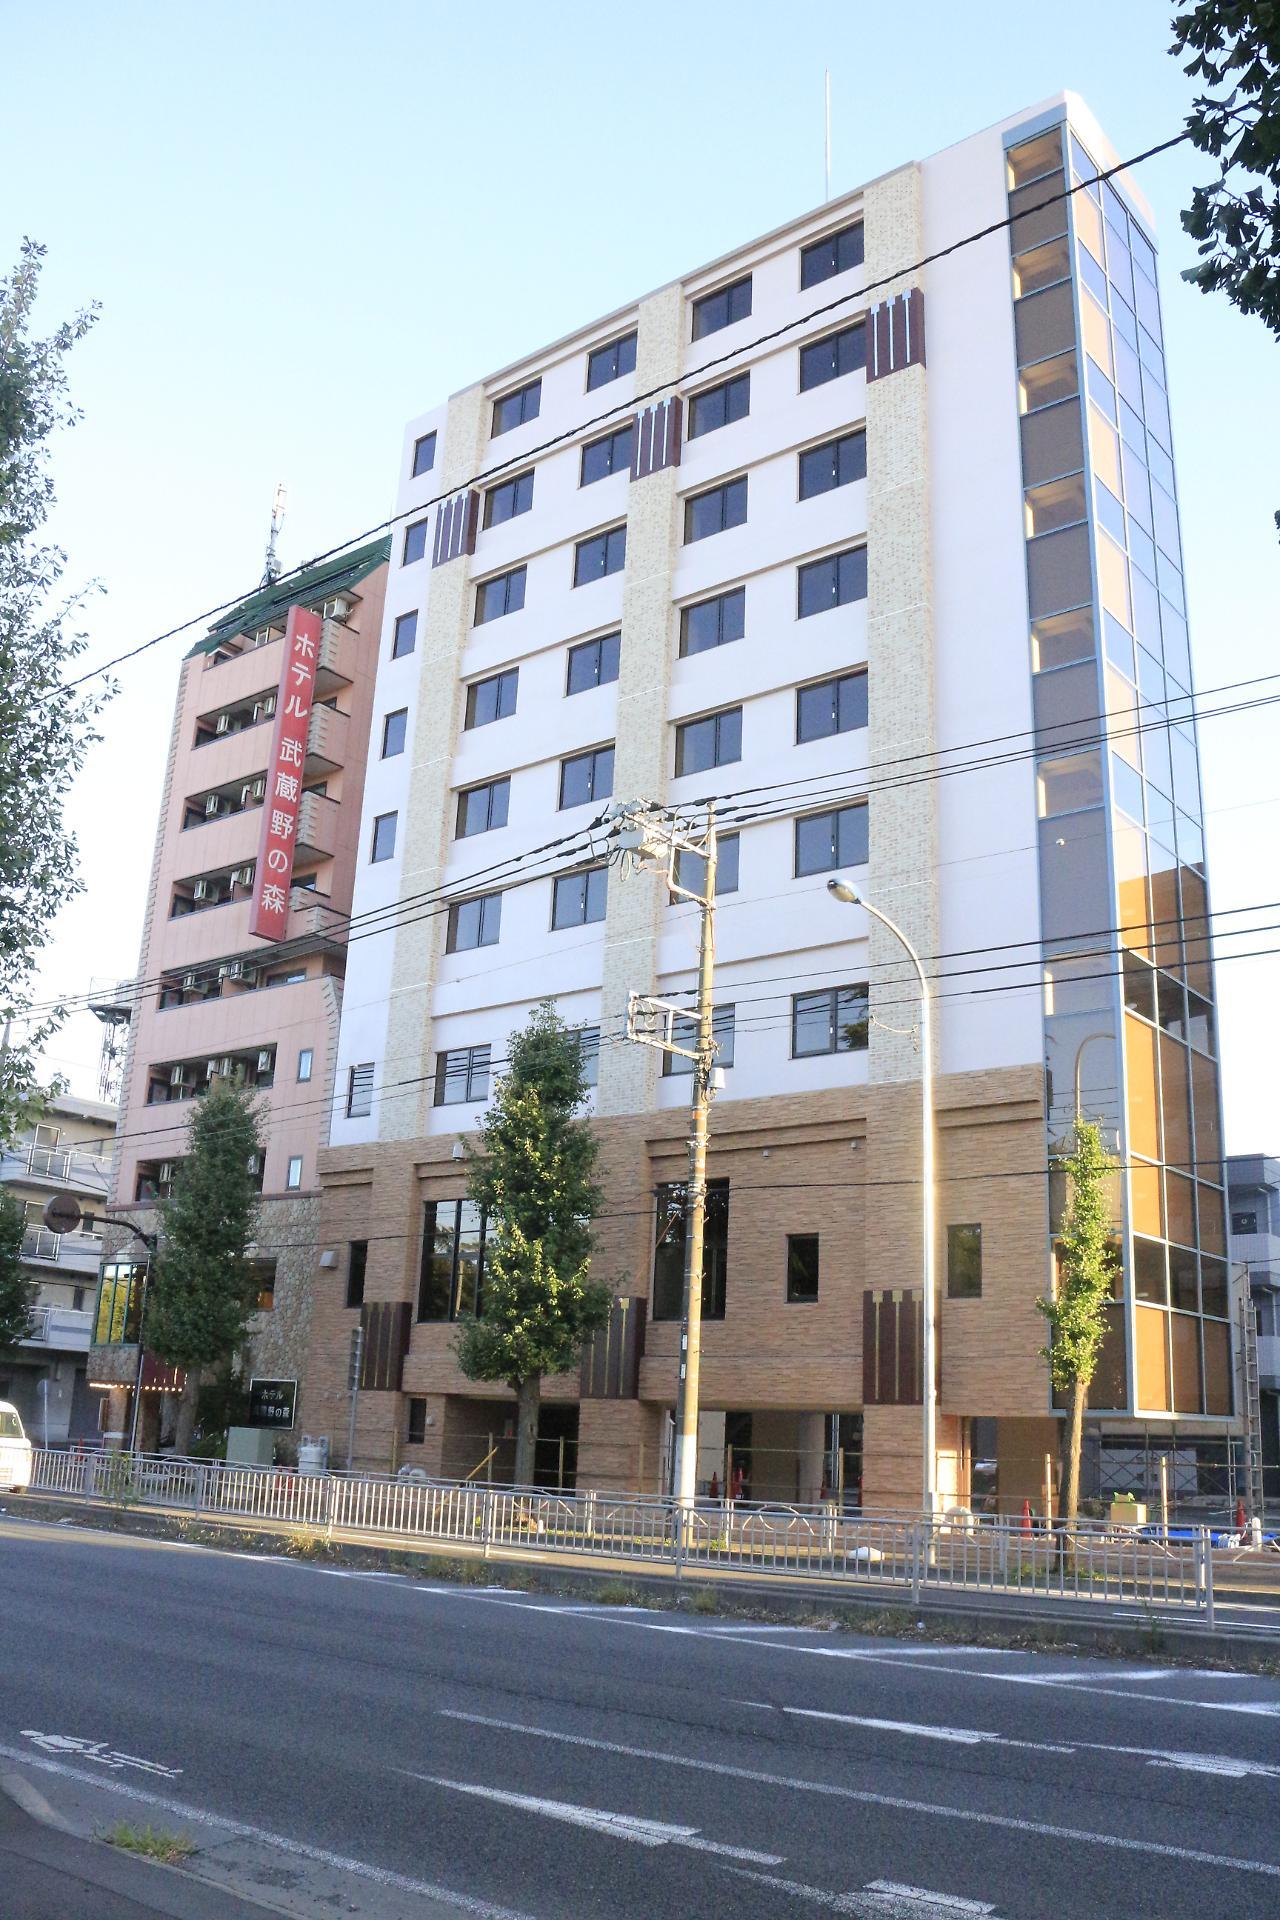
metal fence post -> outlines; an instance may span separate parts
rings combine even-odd
[[[325,1507],[326,1517],[325,1536],[327,1544],[332,1544],[334,1528],[334,1511],[336,1478],[331,1474],[326,1477]]]
[[[911,1596],[913,1606],[919,1604],[921,1583],[921,1563],[923,1556],[922,1523],[913,1523],[910,1531],[911,1551],[910,1555],[911,1565]]]
[[[493,1531],[494,1502],[495,1498],[492,1487],[485,1489],[482,1499],[481,1522],[481,1535],[482,1557],[486,1562],[490,1556],[490,1547]]]
[[[1203,1574],[1204,1615],[1206,1628],[1213,1632],[1215,1624],[1213,1580],[1212,1545],[1211,1529],[1203,1528],[1200,1534]]]
[[[206,1480],[208,1469],[203,1465],[198,1468],[196,1473],[193,1508],[194,1516],[198,1519],[204,1507],[206,1498]]]

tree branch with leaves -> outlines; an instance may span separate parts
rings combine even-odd
[[[580,1117],[587,1093],[580,1036],[560,1019],[549,1000],[537,1008],[509,1045],[509,1069],[497,1085],[492,1105],[481,1124],[482,1150],[470,1160],[469,1195],[488,1218],[480,1315],[462,1327],[454,1344],[460,1366],[469,1379],[505,1382],[517,1396],[515,1482],[526,1486],[534,1481],[542,1379],[574,1367],[589,1336],[608,1320],[610,1289],[589,1279],[593,1240],[591,1224],[602,1197],[593,1177],[598,1145],[588,1123]]]
[[[1111,1185],[1117,1162],[1105,1151],[1099,1125],[1076,1117],[1071,1151],[1058,1162],[1067,1179],[1068,1195],[1057,1246],[1057,1283],[1053,1299],[1039,1299],[1036,1306],[1050,1324],[1050,1343],[1041,1352],[1048,1362],[1053,1389],[1069,1397],[1069,1408],[1064,1450],[1066,1473],[1065,1514],[1068,1526],[1074,1526],[1078,1516],[1083,1417],[1107,1330],[1107,1311],[1120,1261],[1112,1221]]]

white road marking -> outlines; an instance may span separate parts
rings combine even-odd
[[[1152,1766],[1238,1778],[1280,1778],[1280,1766],[1229,1756],[1087,1741],[1052,1743],[1025,1740],[991,1731],[931,1725],[745,1700],[737,1705],[784,1713],[796,1717],[827,1721],[960,1744],[1001,1746],[1068,1756],[1085,1751],[1143,1759]]]
[[[1280,1865],[1176,1845],[930,1802],[696,1758],[658,1749],[644,1748],[458,1710],[440,1709],[441,1717],[505,1732],[737,1779],[746,1780],[861,1804],[873,1805],[965,1823],[1079,1842],[1104,1848],[1183,1860],[1280,1879]]]
[[[924,1907],[929,1913],[952,1914],[989,1915],[995,1910],[992,1904],[902,1884],[878,1880],[866,1884],[864,1891],[892,1896],[904,1902],[914,1902]]]
[[[382,1885],[437,1901],[483,1920],[533,1920],[533,1916],[300,1841],[251,1824],[196,1808],[164,1795],[153,1793],[122,1781],[0,1743],[0,1758],[99,1788],[181,1819],[275,1848],[292,1855]]]
[[[109,1748],[105,1741],[93,1741],[79,1737],[45,1733],[34,1730],[21,1730],[21,1738],[30,1740],[43,1751],[50,1753],[65,1753],[97,1763],[113,1770],[129,1768],[170,1779],[179,1777],[183,1770]]]
[[[693,1826],[679,1826],[601,1809],[597,1809],[401,1769],[408,1776],[444,1788],[605,1833],[649,1847],[658,1847],[672,1844],[769,1867],[781,1864],[784,1857],[707,1840]]]
[[[773,1888],[856,1920],[963,1920],[963,1916],[991,1916],[995,1911],[992,1905],[883,1881],[875,1881],[858,1891],[838,1893],[774,1875],[739,1868],[730,1870],[755,1883]]]

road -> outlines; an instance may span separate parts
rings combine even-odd
[[[22,1771],[67,1811],[185,1826],[214,1863],[289,1890],[293,1911],[417,1916],[461,1911],[542,1920],[647,1920],[668,1914],[777,1920],[828,1912],[906,1920],[1064,1920],[1262,1920],[1280,1908],[1280,1682],[1273,1679],[875,1639],[376,1576],[0,1518],[0,1766]]]

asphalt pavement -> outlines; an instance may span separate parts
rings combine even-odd
[[[1280,1904],[1280,1681],[1254,1676],[889,1640],[470,1588],[0,1519],[0,1769],[21,1772],[82,1830],[122,1816],[190,1833],[201,1873],[299,1915],[346,1912],[388,1920],[460,1912],[532,1920],[648,1920],[665,1915],[781,1920],[825,1911],[895,1920],[1143,1920],[1272,1920]]]

